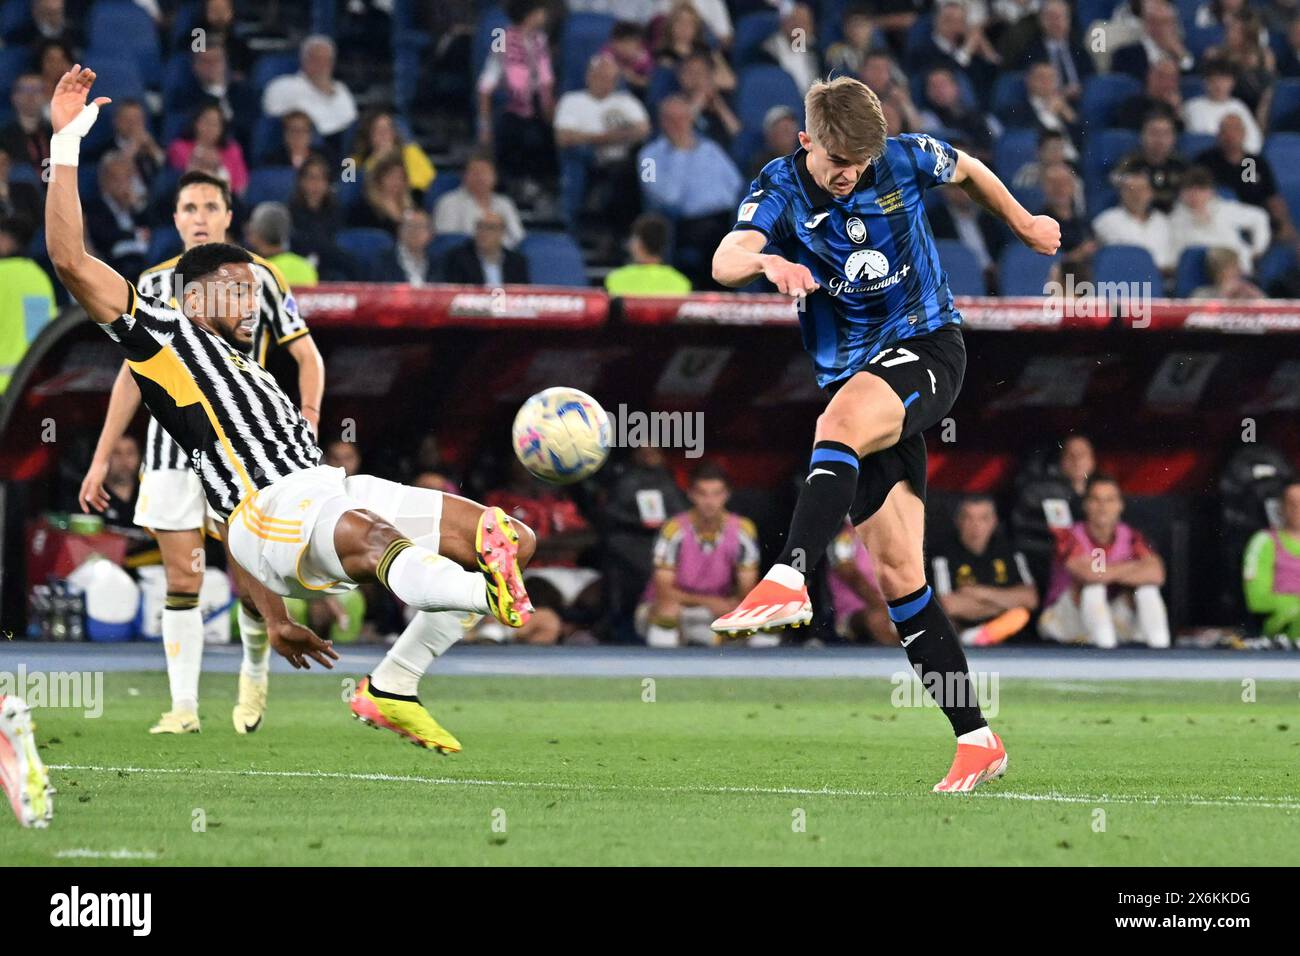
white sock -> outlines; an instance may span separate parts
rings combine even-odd
[[[1083,587],[1080,592],[1080,607],[1083,624],[1089,642],[1095,646],[1108,649],[1117,647],[1117,637],[1114,623],[1107,600],[1107,589],[1105,584],[1091,584]]]
[[[418,611],[383,659],[370,674],[372,685],[386,693],[415,697],[420,679],[436,657],[440,656],[464,636],[463,614],[451,611],[432,612]]]
[[[269,665],[269,643],[265,621],[251,616],[241,602],[238,612],[239,629],[243,650],[243,658],[241,664],[241,674],[253,680],[259,681],[267,677]]]
[[[797,590],[802,589],[805,585],[805,579],[804,574],[793,567],[785,564],[774,564],[764,576],[765,580],[771,580],[785,587]]]
[[[991,748],[996,745],[993,733],[989,727],[985,726],[968,732],[959,736],[957,740],[959,744],[969,744]]]
[[[646,644],[650,647],[661,648],[676,647],[680,644],[678,632],[676,627],[668,627],[652,623],[647,627],[646,638]]]
[[[489,614],[485,578],[479,573],[466,570],[453,561],[419,545],[413,545],[402,550],[389,564],[383,580],[388,589],[403,602],[422,611],[472,611],[482,614]]]
[[[1151,648],[1168,648],[1171,644],[1166,608],[1159,589],[1154,585],[1143,585],[1134,590],[1134,599],[1140,630],[1145,641]]]
[[[198,607],[182,609],[164,609],[162,613],[162,634],[173,710],[197,713],[199,679],[204,645],[202,613]]]

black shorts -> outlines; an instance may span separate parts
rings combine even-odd
[[[923,502],[926,496],[927,456],[923,432],[938,423],[948,414],[961,388],[966,360],[964,342],[959,326],[948,323],[931,332],[901,341],[880,351],[869,363],[856,371],[874,374],[884,380],[905,404],[905,419],[900,439],[895,445],[862,458],[859,464],[859,476],[854,500],[849,512],[851,523],[856,526],[877,512],[894,486],[901,480],[907,480]],[[848,379],[844,379],[828,387],[832,396]]]

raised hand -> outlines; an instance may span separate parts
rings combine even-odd
[[[58,133],[79,115],[86,105],[87,97],[96,78],[93,70],[75,65],[60,78],[52,98],[50,115],[53,132]],[[93,101],[96,106],[102,106],[112,101],[106,97],[99,97]]]

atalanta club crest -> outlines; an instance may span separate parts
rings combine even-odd
[[[860,243],[864,241],[867,234],[867,230],[863,220],[858,217],[851,217],[846,224],[846,230],[849,237],[854,243]]]

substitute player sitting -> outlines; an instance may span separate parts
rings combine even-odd
[[[765,276],[780,292],[799,298],[803,342],[813,359],[818,382],[832,397],[817,423],[809,473],[801,490],[784,550],[767,574],[736,608],[713,623],[717,632],[732,635],[804,625],[813,617],[805,580],[848,514],[875,562],[879,581],[911,664],[922,673],[943,675],[939,703],[958,738],[957,758],[935,791],[963,792],[1004,771],[1007,757],[1000,740],[988,729],[970,685],[965,656],[953,627],[926,583],[923,544],[926,456],[923,432],[947,415],[960,388],[966,364],[960,322],[923,207],[925,190],[953,183],[1002,219],[1029,248],[1050,256],[1060,245],[1060,227],[1051,217],[1030,215],[982,162],[929,135],[888,136],[880,101],[864,83],[844,77],[812,84],[805,98],[807,129],[799,134],[800,149],[765,166],[739,208],[736,225],[714,252],[713,278],[732,288]]]
[[[107,98],[85,105],[95,74],[76,65],[59,80],[51,105],[53,173],[46,201],[46,240],[49,257],[66,288],[125,354],[146,406],[183,450],[203,485],[208,504],[224,522],[237,576],[265,619],[271,646],[298,668],[313,660],[329,668],[337,657],[330,644],[288,619],[281,597],[333,593],[375,580],[420,612],[374,672],[359,686],[351,704],[356,716],[428,747],[455,752],[461,745],[420,706],[414,692],[422,671],[460,635],[464,614],[492,614],[512,628],[525,624],[532,611],[519,566],[534,551],[533,533],[498,510],[458,497],[323,466],[309,423],[270,375],[245,355],[257,323],[258,284],[249,252],[220,242],[195,246],[176,262],[174,284],[178,309],[142,295],[118,273],[86,252],[76,173],[80,144]]]

